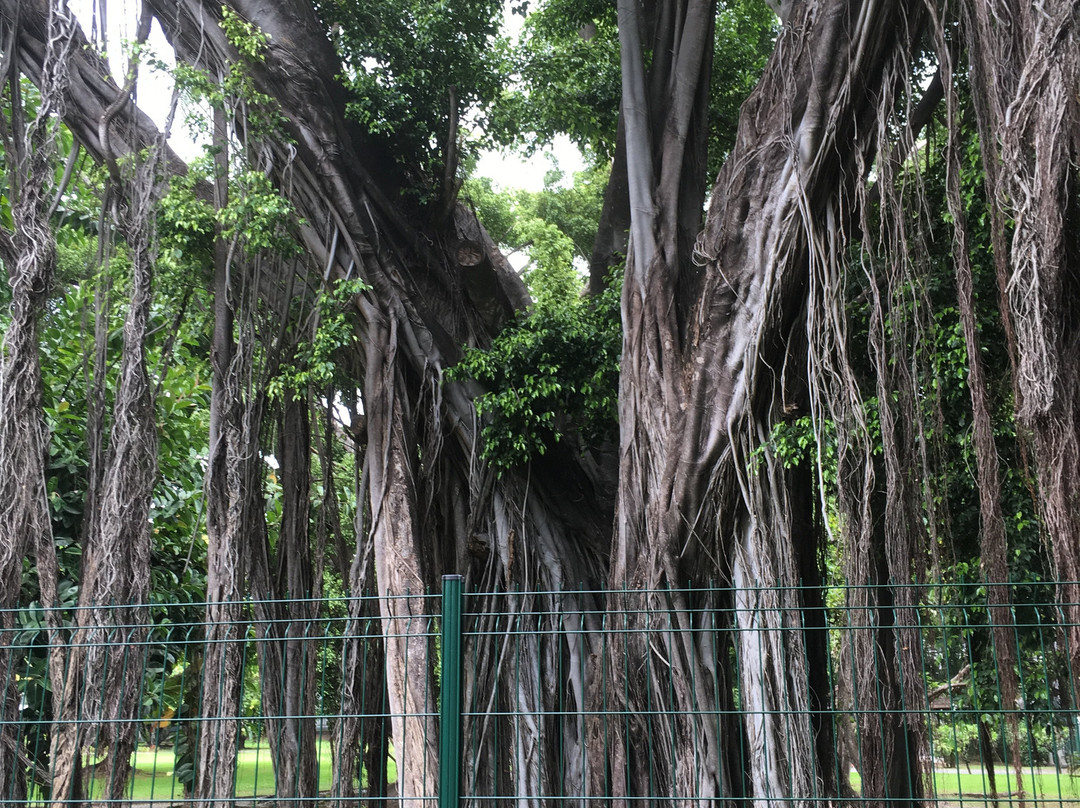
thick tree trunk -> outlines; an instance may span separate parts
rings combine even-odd
[[[632,33],[634,3],[620,4],[621,41],[624,49],[624,106],[633,226],[624,292],[624,343],[620,406],[622,461],[611,582],[648,587],[675,585],[707,575],[733,583],[740,697],[751,711],[742,729],[748,746],[746,786],[752,800],[809,799],[824,777],[815,758],[815,724],[789,718],[786,709],[807,710],[807,664],[825,652],[819,618],[803,614],[808,603],[795,596],[804,572],[798,560],[806,543],[794,505],[800,496],[767,445],[773,427],[785,414],[805,409],[806,394],[790,384],[806,365],[805,340],[791,338],[804,328],[809,258],[828,252],[814,237],[833,233],[835,200],[852,192],[866,171],[857,160],[874,152],[878,100],[890,60],[908,45],[895,31],[915,32],[914,4],[812,3],[793,4],[766,75],[743,108],[736,146],[715,184],[705,231],[695,246],[692,266],[671,219],[680,198],[667,148],[650,145],[645,84],[632,50],[639,38]],[[693,783],[687,756],[673,755],[674,764],[660,763],[660,797],[733,796],[744,786],[715,777],[710,783]],[[675,52],[667,133],[678,132],[695,89],[678,83],[696,70],[685,40]],[[653,668],[670,665],[677,681],[709,681],[711,668],[697,654],[663,654],[642,644],[631,658],[654,658]],[[630,781],[613,783],[620,793],[645,795],[634,774],[648,769],[631,732],[615,746]],[[615,692],[628,688],[631,711],[643,709],[646,683],[614,681]],[[664,709],[688,716],[694,704],[689,692]],[[687,727],[688,735],[717,737],[716,727]],[[650,154],[658,153],[660,162],[650,175]],[[721,737],[720,744],[741,742],[737,737]],[[717,758],[705,771],[720,771]],[[671,608],[654,598],[652,608]]]
[[[429,572],[423,568],[433,557],[421,534],[416,499],[416,471],[410,427],[413,421],[397,350],[396,322],[384,314],[382,319],[369,318],[367,375],[364,398],[366,408],[370,479],[369,494],[376,574],[385,642],[386,675],[399,793],[404,805],[437,797],[438,750],[437,699],[433,670],[434,634],[433,613],[428,596]]]
[[[616,526],[608,587],[652,590],[628,604],[609,603],[608,611],[630,609],[621,619],[631,632],[609,646],[607,691],[632,718],[613,724],[610,750],[593,748],[589,765],[592,796],[676,799],[724,797],[733,793],[721,766],[719,744],[725,743],[708,695],[702,705],[697,696],[714,692],[718,673],[712,660],[703,659],[692,630],[696,627],[685,592],[659,590],[693,582],[676,563],[671,550],[683,518],[670,494],[673,479],[665,468],[682,449],[671,444],[680,412],[676,382],[684,323],[677,302],[691,266],[685,230],[685,215],[695,218],[690,232],[696,231],[700,213],[685,202],[700,182],[692,158],[705,134],[695,123],[704,116],[703,99],[708,82],[713,3],[693,1],[658,3],[644,32],[636,2],[618,3],[623,77],[623,119],[630,211],[630,245],[623,291],[624,346],[620,396],[621,455]],[[695,755],[679,753],[683,743],[695,738],[704,739],[704,747]],[[654,63],[648,76],[644,68],[643,42],[653,41]],[[644,661],[626,668],[625,659]],[[660,706],[658,720],[649,717]]]

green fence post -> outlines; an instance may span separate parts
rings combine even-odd
[[[439,770],[439,808],[458,808],[461,765],[461,621],[462,575],[443,575],[442,610],[442,646],[440,704]]]

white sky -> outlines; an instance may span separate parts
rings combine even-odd
[[[500,188],[518,188],[533,191],[542,189],[545,174],[556,165],[569,179],[573,173],[585,169],[585,163],[579,150],[567,137],[559,135],[556,139],[551,149],[527,159],[515,154],[492,151],[484,153],[478,162],[476,170],[477,175],[491,177]]]
[[[487,152],[480,158],[476,174],[492,178],[500,188],[520,188],[533,191],[542,189],[544,176],[553,166],[553,158],[568,177],[586,166],[579,151],[567,138],[559,136],[548,153],[539,153],[528,159],[511,153]],[[118,82],[127,63],[126,43],[135,39],[139,0],[111,0],[107,4],[107,45],[110,64]],[[171,84],[168,78],[144,66],[140,71],[138,105],[161,127],[166,120],[171,97]],[[69,6],[79,19],[86,35],[100,42],[99,0],[69,0]],[[181,115],[177,114],[170,143],[182,158],[190,159],[201,154],[201,150],[189,137]],[[153,56],[167,63],[173,63],[172,51],[156,21],[149,39],[148,46]],[[509,2],[504,17],[504,33],[515,37],[521,29],[522,17],[509,13]]]

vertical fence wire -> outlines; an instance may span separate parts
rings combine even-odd
[[[440,708],[439,747],[439,808],[458,808],[460,789],[461,757],[461,674],[462,658],[461,639],[462,575],[444,575],[442,599]]]

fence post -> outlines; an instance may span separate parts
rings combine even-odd
[[[442,608],[440,714],[439,747],[439,808],[458,808],[461,765],[461,619],[462,575],[443,575]]]

